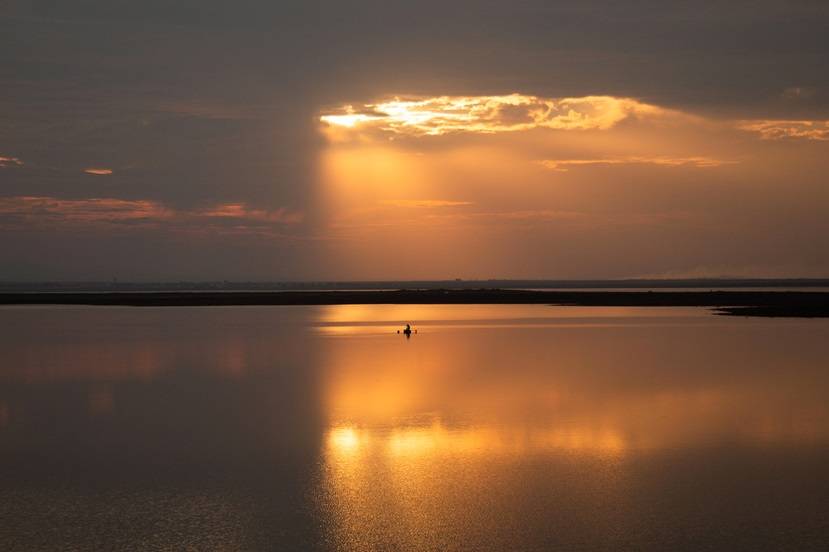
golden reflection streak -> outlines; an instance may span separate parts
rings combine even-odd
[[[483,505],[494,498],[496,510],[509,511],[514,505],[511,490],[525,483],[516,477],[513,462],[541,453],[557,453],[588,455],[592,460],[581,485],[589,489],[598,489],[604,497],[619,492],[623,483],[620,473],[624,451],[621,437],[608,432],[545,430],[511,432],[492,427],[453,429],[436,420],[429,426],[400,426],[386,432],[350,425],[333,428],[328,434],[323,456],[319,502],[325,513],[331,534],[340,547],[351,550],[377,549],[371,535],[378,526],[384,526],[383,543],[392,549],[434,550],[436,532],[442,527],[456,526],[460,531],[468,530],[468,499]],[[555,468],[550,466],[549,477],[555,479]]]
[[[789,399],[798,382],[741,381],[737,386],[720,381],[716,387],[693,386],[680,389],[663,380],[664,389],[654,384],[653,376],[663,377],[664,360],[682,358],[681,365],[671,365],[678,379],[698,365],[710,362],[711,351],[697,349],[674,339],[680,328],[730,328],[735,321],[708,317],[697,309],[652,309],[646,314],[665,318],[636,320],[636,309],[531,306],[381,305],[339,305],[319,309],[318,332],[354,336],[360,339],[328,339],[324,399],[330,425],[338,427],[346,421],[361,428],[382,427],[393,429],[390,439],[396,449],[418,448],[448,451],[483,435],[443,425],[448,415],[459,416],[469,428],[498,428],[498,435],[488,439],[487,446],[504,450],[512,428],[530,431],[529,445],[577,449],[605,448],[650,450],[722,438],[747,442],[823,441],[829,439],[829,408],[806,401],[797,407],[799,425],[777,421],[775,411],[792,415]],[[612,341],[621,350],[613,354],[593,349],[589,335],[633,330],[645,323],[670,339],[655,341]],[[544,331],[536,327],[536,316],[554,322],[571,314],[585,317]],[[409,341],[392,335],[397,324],[409,322],[422,331]],[[758,370],[768,378],[779,377],[771,367],[787,360],[771,355]],[[489,317],[500,318],[500,326],[469,331],[470,324]],[[632,374],[617,386],[620,358],[636,359],[626,369]],[[426,415],[433,421],[430,428],[410,421]],[[553,342],[537,342],[540,330]],[[516,324],[527,330],[517,334],[508,329]],[[484,341],[472,334],[487,331]],[[578,367],[591,366],[586,374]],[[676,329],[669,322],[682,321]]]
[[[408,341],[386,336],[323,340],[323,400],[328,424],[320,467],[320,502],[335,542],[345,549],[375,549],[372,537],[380,529],[387,548],[431,549],[435,533],[448,526],[464,535],[469,529],[468,505],[473,504],[493,513],[495,525],[521,505],[513,499],[526,496],[528,485],[575,492],[587,501],[623,500],[629,491],[627,473],[630,458],[673,450],[691,450],[725,443],[750,446],[829,443],[829,414],[822,392],[807,392],[786,349],[774,346],[756,356],[750,369],[741,369],[745,335],[733,331],[753,324],[762,332],[763,323],[708,318],[704,326],[658,327],[649,332],[637,331],[626,318],[606,330],[524,331],[463,332],[457,331],[424,332]],[[537,306],[349,305],[320,309],[322,323],[374,322],[425,315],[439,323],[455,317],[483,316],[490,308],[531,319]],[[798,361],[810,367],[825,354],[808,346]],[[762,333],[752,333],[751,343],[762,348]],[[701,342],[688,338],[687,331],[700,332]],[[723,376],[725,366],[735,371]],[[781,372],[784,365],[795,370]]]
[[[389,460],[439,455],[523,455],[528,453],[564,451],[603,455],[621,455],[627,447],[623,436],[609,429],[577,428],[539,429],[512,431],[490,427],[454,429],[448,427],[436,419],[430,426],[406,426],[396,427],[389,432],[374,431],[353,426],[341,426],[330,429],[326,440],[328,453],[333,460],[360,455],[381,454]]]
[[[333,429],[329,432],[327,440],[329,450],[335,451],[340,455],[352,455],[358,452],[362,440],[358,430],[352,427],[339,427]]]

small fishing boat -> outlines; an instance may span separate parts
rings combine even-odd
[[[417,330],[412,330],[410,324],[406,324],[406,326],[404,330],[402,330],[402,332],[407,338],[411,336],[413,332],[414,333],[417,333]],[[399,335],[401,332],[399,329],[397,332]]]

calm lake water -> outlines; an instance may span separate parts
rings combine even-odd
[[[156,308],[4,307],[0,316],[0,550],[80,549],[377,550],[824,550],[829,539],[829,320],[718,318],[704,309],[517,306],[348,305],[320,307],[238,307]],[[409,321],[419,330],[409,340],[395,331]]]

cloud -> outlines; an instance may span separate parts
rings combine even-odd
[[[0,168],[12,168],[21,167],[25,164],[18,158],[14,157],[0,156]]]
[[[415,200],[398,199],[396,200],[385,200],[381,201],[381,204],[389,206],[412,208],[430,208],[451,207],[472,205],[472,202],[462,201],[438,200],[431,199]]]
[[[428,220],[447,220],[475,222],[487,224],[496,221],[500,222],[509,221],[521,223],[534,223],[557,222],[582,223],[592,225],[608,224],[623,225],[650,225],[667,222],[683,221],[688,219],[688,214],[680,212],[674,213],[654,213],[632,212],[627,213],[545,209],[527,209],[523,210],[475,212],[471,213],[435,214],[427,216]]]
[[[786,100],[794,101],[809,99],[813,98],[817,94],[817,89],[813,87],[802,87],[797,86],[793,87],[788,87],[782,92],[781,97]]]
[[[207,210],[195,211],[195,215],[211,218],[248,220],[286,224],[295,224],[303,221],[303,214],[289,211],[285,208],[281,208],[271,211],[260,209],[252,209],[241,203],[228,203],[226,204],[221,204]]]
[[[829,120],[746,120],[738,122],[737,127],[741,130],[758,133],[763,140],[799,139],[825,141],[829,140]]]
[[[82,172],[92,175],[98,175],[100,176],[113,174],[113,170],[108,168],[85,168]]]
[[[608,158],[586,159],[543,160],[538,163],[549,169],[564,172],[568,171],[571,167],[605,165],[631,165],[644,164],[671,167],[689,166],[699,168],[705,168],[718,167],[725,164],[733,164],[737,161],[725,161],[714,158],[701,156],[685,157],[674,157],[656,156],[652,157],[640,156],[628,156]]]
[[[0,198],[0,217],[7,218],[9,217],[30,223],[62,221],[72,223],[109,222],[117,222],[152,219],[157,220],[172,217],[172,212],[156,202],[145,200],[127,200],[107,198],[98,198],[75,200],[69,200],[50,197],[21,196],[15,197]]]
[[[343,106],[321,116],[320,121],[334,128],[345,129],[370,129],[399,134],[419,136],[433,136],[454,133],[499,133],[544,128],[562,130],[606,130],[630,117],[646,117],[667,113],[667,110],[629,98],[606,96],[589,96],[574,98],[545,98],[514,93],[509,95],[491,96],[444,96],[422,99],[403,100],[396,98],[357,107],[350,105]]]
[[[59,224],[72,226],[83,225],[118,224],[157,226],[163,225],[170,229],[211,229],[233,231],[257,231],[276,226],[296,224],[303,220],[302,214],[282,208],[274,210],[252,209],[241,203],[220,204],[208,209],[188,210],[177,210],[169,208],[159,202],[148,200],[127,200],[110,198],[62,199],[52,197],[18,196],[0,198],[0,227],[22,227],[27,228]]]

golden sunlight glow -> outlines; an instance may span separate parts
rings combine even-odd
[[[509,95],[491,96],[443,96],[431,98],[405,100],[394,98],[356,108],[352,105],[346,105],[320,117],[321,122],[334,126],[369,129],[408,135],[439,135],[462,132],[493,133],[545,128],[565,130],[609,129],[626,118],[660,114],[667,110],[632,99],[607,96],[590,96],[575,98],[544,98],[514,93]]]
[[[83,172],[87,174],[101,176],[112,175],[114,170],[107,168],[98,168],[92,167],[90,168],[86,168]]]
[[[355,280],[375,278],[379,273],[390,279],[431,279],[436,273],[471,279],[499,274],[520,278],[535,274],[577,278],[604,266],[622,276],[662,274],[643,267],[655,262],[675,262],[667,249],[655,258],[653,236],[666,231],[678,237],[688,232],[689,224],[724,224],[728,217],[716,216],[700,202],[685,202],[666,190],[698,186],[693,195],[712,185],[737,182],[761,170],[766,175],[756,193],[786,195],[784,187],[771,185],[772,175],[782,183],[792,160],[829,142],[829,121],[720,118],[662,107],[631,98],[602,95],[561,98],[516,93],[504,95],[367,98],[321,112],[319,129],[329,142],[317,158],[319,217],[325,223],[326,261]],[[716,263],[742,273],[779,273],[816,268],[732,268],[726,257]],[[718,187],[725,194],[736,194],[736,187]],[[721,274],[719,267],[706,267],[711,274]],[[620,246],[630,252],[617,260]],[[724,203],[708,206],[725,210]],[[818,169],[808,173],[818,179]]]

